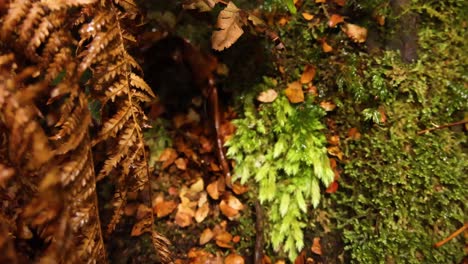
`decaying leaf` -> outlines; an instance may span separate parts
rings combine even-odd
[[[190,186],[190,192],[196,193],[200,192],[204,190],[204,182],[202,178],[199,178],[197,181]]]
[[[303,92],[301,83],[296,81],[289,84],[285,91],[285,93],[288,99],[291,103],[299,103],[304,101],[304,92]]]
[[[335,182],[334,180],[326,190],[326,193],[335,193],[338,189],[339,185],[337,181],[335,179]]]
[[[360,139],[361,135],[357,128],[353,127],[354,128],[351,128],[348,132],[347,136],[349,139],[356,140]]]
[[[339,23],[343,23],[344,21],[344,17],[340,15],[336,14],[332,14],[328,22],[328,26],[333,28],[337,26]]]
[[[346,0],[333,0],[333,2],[337,4],[339,6],[345,6],[346,4]]]
[[[181,170],[186,170],[187,166],[187,160],[183,158],[179,158],[174,161],[174,162],[177,168]]]
[[[335,146],[339,145],[340,141],[340,139],[338,135],[332,135],[334,136],[330,136],[328,139],[328,143],[331,145],[335,145]]]
[[[246,185],[241,185],[237,183],[233,183],[232,185],[232,189],[235,194],[239,195],[244,193],[248,191],[248,186]]]
[[[175,217],[175,222],[178,226],[182,227],[186,227],[192,224],[192,218],[194,217],[195,213],[191,208],[181,203],[181,204],[178,205],[178,210]]]
[[[316,68],[312,65],[306,65],[304,68],[304,70],[301,76],[300,81],[302,84],[306,84],[311,82],[315,76],[316,72]]]
[[[313,253],[318,255],[322,255],[322,251],[320,241],[320,237],[315,237],[313,240],[313,244],[311,248],[311,250]]]
[[[342,29],[345,34],[355,42],[358,43],[362,43],[366,41],[367,35],[367,29],[354,24],[347,23],[346,22],[342,28]]]
[[[243,264],[245,263],[243,257],[235,253],[231,253],[225,258],[224,263],[227,264]]]
[[[327,148],[329,154],[333,156],[338,157],[339,160],[342,160],[343,159],[343,155],[344,155],[338,146],[332,146]]]
[[[204,229],[204,230],[200,236],[199,240],[199,244],[202,245],[206,244],[207,243],[214,237],[214,235],[213,231],[209,228]]]
[[[226,248],[231,248],[233,247],[231,243],[232,239],[232,235],[228,232],[223,230],[218,234],[215,237],[216,243],[219,247]]]
[[[236,7],[234,3],[229,2],[227,6],[220,12],[217,21],[217,27],[219,30],[214,31],[211,38],[212,48],[219,51],[223,50],[231,46],[243,33],[242,26],[245,24],[241,21],[240,14],[241,10]]]
[[[197,223],[200,223],[207,217],[210,210],[209,205],[206,201],[201,207],[199,207],[195,213],[195,215],[194,217]]]
[[[276,91],[273,89],[269,89],[267,90],[262,92],[258,95],[257,100],[264,103],[268,103],[272,102],[276,99],[278,95]]]

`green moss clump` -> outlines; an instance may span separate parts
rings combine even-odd
[[[278,251],[282,250],[287,253],[290,260],[294,261],[298,253],[304,246],[304,240],[303,229],[306,225],[307,221],[306,217],[309,203],[316,208],[320,200],[320,182],[327,186],[334,180],[334,174],[331,169],[325,146],[326,140],[322,131],[324,127],[320,120],[324,115],[323,109],[309,101],[297,106],[292,106],[284,95],[280,95],[272,104],[260,104],[258,111],[253,104],[253,94],[257,91],[276,87],[276,80],[266,78],[265,83],[261,84],[244,99],[245,106],[243,118],[234,121],[237,128],[235,135],[227,142],[228,150],[227,155],[236,161],[235,178],[240,179],[242,184],[252,179],[258,184],[258,200],[266,206],[269,225],[269,235],[273,248]]]

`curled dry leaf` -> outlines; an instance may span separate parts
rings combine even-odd
[[[211,38],[212,48],[216,50],[221,51],[231,46],[243,33],[242,27],[244,23],[241,21],[240,12],[241,10],[236,7],[234,3],[229,2],[227,6],[219,13],[217,21],[217,27],[219,30],[214,31]]]
[[[224,263],[227,264],[243,264],[245,263],[243,257],[235,253],[231,253],[225,258]]]
[[[314,66],[310,65],[306,65],[304,68],[304,70],[301,76],[300,81],[302,84],[306,84],[311,82],[315,76],[316,72],[316,68]]]
[[[185,9],[196,9],[200,12],[206,12],[211,11],[216,4],[217,3],[220,1],[216,0],[188,0],[190,1],[185,1],[185,3],[181,6]]]
[[[326,112],[332,111],[336,108],[336,104],[333,103],[328,101],[322,101],[320,104],[321,107],[326,111],[328,111]]]
[[[366,41],[367,35],[367,29],[354,24],[347,23],[346,22],[342,28],[342,29],[345,34],[355,42],[358,43],[362,43]]]
[[[340,15],[336,14],[332,14],[328,22],[328,26],[333,28],[337,26],[339,23],[343,23],[345,18]]]
[[[332,146],[327,148],[329,154],[333,156],[338,157],[339,160],[342,160],[343,158],[343,154],[342,152],[338,146]]]
[[[268,90],[261,92],[257,98],[257,100],[264,103],[268,103],[272,102],[276,99],[278,95],[276,91],[273,89],[268,89]]]
[[[206,244],[207,243],[214,237],[214,233],[213,232],[210,228],[206,228],[202,233],[200,236],[199,240],[199,244],[202,245]]]
[[[320,243],[320,237],[317,237],[313,239],[313,244],[311,248],[311,250],[314,254],[321,255],[322,255],[322,251]]]
[[[289,84],[285,91],[285,93],[288,99],[291,103],[299,103],[304,101],[304,92],[303,92],[301,83],[300,83],[296,81]]]

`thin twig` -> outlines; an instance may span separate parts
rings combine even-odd
[[[443,245],[449,241],[457,236],[465,230],[468,229],[468,223],[464,223],[466,224],[460,228],[453,233],[445,239],[434,244],[434,247],[437,248]]]
[[[427,129],[417,132],[418,135],[424,134],[432,131],[449,127],[454,126],[460,125],[463,124],[468,123],[468,120],[462,120],[457,122],[446,124],[432,128]]]
[[[256,223],[255,222],[256,239],[255,243],[254,260],[254,264],[260,264],[262,263],[263,255],[264,242],[263,233],[263,225],[264,217],[263,210],[261,206],[259,201],[255,201]]]

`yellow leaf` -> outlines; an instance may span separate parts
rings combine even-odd
[[[291,103],[299,103],[304,101],[304,93],[302,89],[302,85],[299,82],[295,81],[297,82],[290,83],[287,88],[286,87],[285,93],[288,99]]]
[[[278,95],[276,91],[274,89],[271,89],[261,92],[257,98],[257,100],[264,103],[268,103],[272,102],[276,99]]]
[[[240,17],[240,9],[237,8],[233,2],[229,2],[227,6],[219,13],[217,21],[217,27],[219,30],[214,31],[211,38],[212,48],[219,51],[223,50],[229,47],[236,42],[239,37],[243,34],[242,28],[243,24]]]
[[[342,28],[342,29],[348,37],[352,39],[354,42],[358,43],[362,43],[366,41],[367,35],[367,29],[354,24],[346,23]]]
[[[312,81],[315,76],[316,72],[316,68],[314,66],[310,65],[306,65],[302,74],[300,80],[302,84],[306,84]]]

